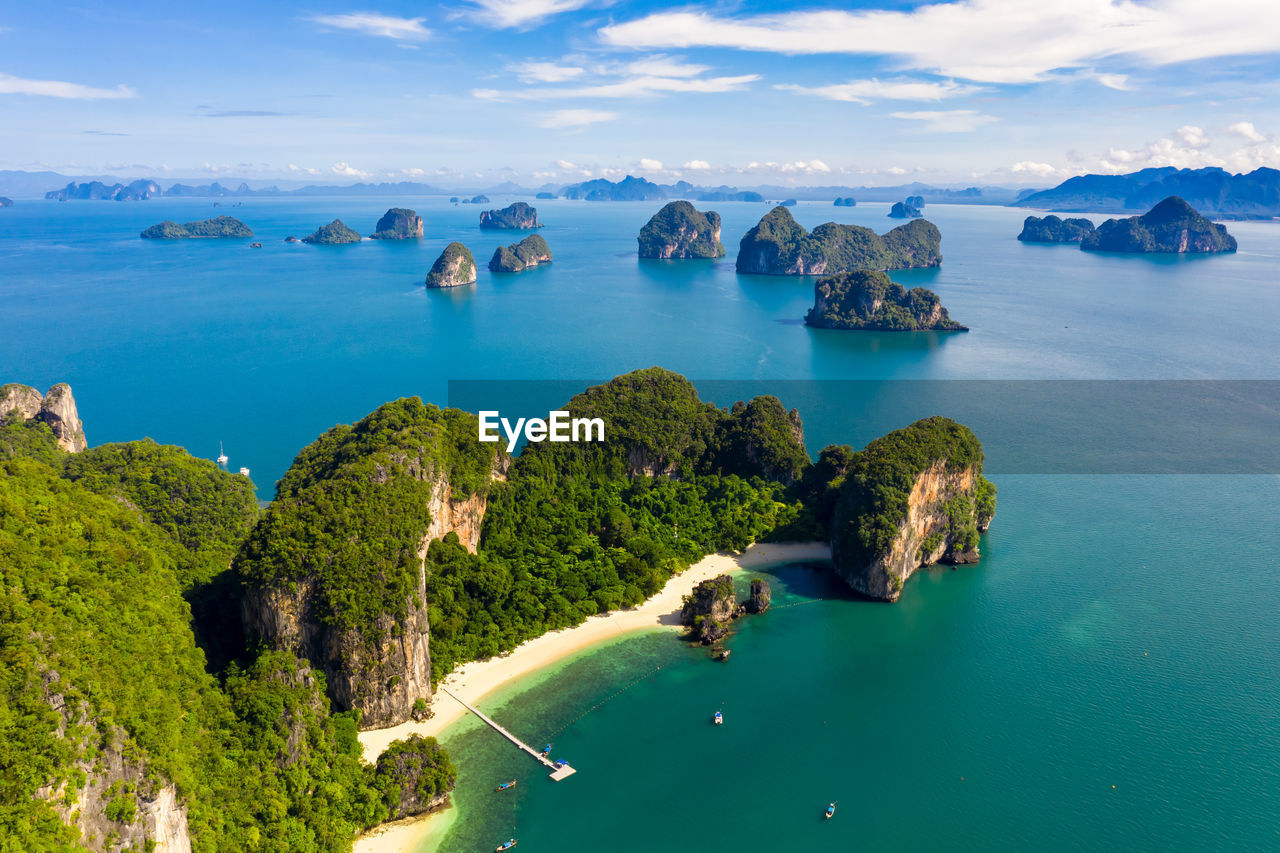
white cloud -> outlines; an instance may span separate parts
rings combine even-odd
[[[332,174],[348,177],[367,178],[371,176],[371,173],[359,170],[351,166],[345,162],[334,163],[331,169]]]
[[[6,74],[0,74],[0,94],[19,94],[71,99],[93,100],[100,99],[125,99],[137,97],[136,92],[131,88],[122,84],[112,88],[99,88],[68,82],[22,78]]]
[[[622,98],[645,97],[661,93],[721,93],[739,90],[761,78],[758,74],[704,78],[681,78],[650,76],[631,77],[617,81],[574,87],[547,89],[530,89],[519,93],[522,97],[537,98]]]
[[[1011,168],[1011,171],[1016,174],[1024,174],[1044,178],[1050,177],[1058,173],[1058,169],[1051,164],[1031,161],[1022,161],[1014,164]]]
[[[695,159],[684,163],[682,168],[693,171],[708,171],[712,168],[709,162]]]
[[[565,66],[559,65],[554,62],[526,62],[507,67],[512,71],[525,83],[559,83],[569,81],[585,73],[585,69],[577,66]]]
[[[907,173],[906,169],[899,167],[895,166],[889,168],[885,170],[888,174],[897,175],[903,175]]]
[[[476,14],[483,20],[500,28],[519,27],[539,22],[546,18],[565,12],[579,9],[587,5],[590,0],[471,0],[472,4],[477,7]]]
[[[631,62],[626,65],[626,69],[630,74],[640,76],[674,77],[681,78],[697,77],[710,70],[708,66],[688,63],[679,58],[662,55],[655,55]]]
[[[432,32],[423,25],[425,18],[404,18],[386,15],[374,12],[350,12],[352,13],[311,16],[308,20],[323,26],[353,31],[369,35],[391,38],[400,41],[422,40],[428,38]]]
[[[303,174],[316,175],[320,174],[320,170],[315,168],[301,167],[291,163],[287,166],[290,172]]]
[[[1044,80],[1054,70],[1082,68],[1107,57],[1128,56],[1156,66],[1198,59],[1274,52],[1280,41],[1280,16],[1275,13],[1274,0],[1219,0],[1213,4],[1189,0],[1079,0],[1072,4],[1027,3],[1023,0],[958,0],[922,5],[904,11],[884,9],[795,11],[741,16],[701,10],[658,12],[632,21],[603,27],[598,33],[605,43],[617,47],[660,49],[723,47],[791,54],[860,54],[898,57],[908,67],[936,70],[948,76],[990,83],[1020,83]]]
[[[638,161],[637,165],[639,169],[647,171],[659,171],[663,170],[663,165],[661,161],[648,158],[642,158]]]
[[[774,85],[775,89],[808,94],[832,100],[856,103],[865,105],[879,99],[898,100],[937,101],[945,98],[965,95],[978,91],[979,87],[948,81],[941,82],[921,81],[899,78],[888,80],[871,79],[856,80],[846,83],[812,87],[789,84]]]
[[[1211,140],[1207,137],[1203,129],[1199,127],[1191,125],[1184,125],[1175,132],[1188,147],[1195,149],[1204,148],[1209,146]]]
[[[1243,121],[1227,126],[1226,131],[1230,134],[1242,137],[1251,142],[1258,143],[1263,142],[1266,138],[1264,135],[1258,132],[1252,122]]]
[[[508,100],[505,92],[495,89],[481,88],[471,89],[471,95],[476,98],[481,100],[502,101]]]
[[[946,110],[942,111],[915,111],[890,113],[892,117],[906,120],[926,122],[926,130],[934,132],[970,132],[982,126],[999,120],[995,117],[982,114],[974,110]]]
[[[550,129],[577,128],[612,120],[618,117],[617,113],[606,111],[590,109],[560,109],[540,116],[536,123],[541,127]]]

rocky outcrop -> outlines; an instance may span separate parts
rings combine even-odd
[[[182,239],[205,238],[246,238],[254,236],[254,232],[246,225],[234,217],[220,216],[212,219],[190,222],[183,225],[167,220],[142,231],[140,236],[145,239]]]
[[[935,293],[921,286],[908,290],[890,280],[886,273],[875,271],[856,271],[819,279],[815,286],[815,303],[805,318],[806,325],[822,328],[856,330],[901,331],[937,330],[942,331],[967,331],[967,327],[951,319]]]
[[[1028,216],[1024,221],[1023,229],[1016,239],[1025,242],[1063,243],[1079,243],[1096,229],[1090,220],[1082,218],[1069,218],[1064,220],[1054,215],[1049,215],[1044,217]]]
[[[837,572],[856,592],[875,599],[897,601],[908,578],[920,567],[942,562],[975,563],[979,555],[979,535],[988,529],[995,511],[995,487],[982,476],[982,447],[969,429],[946,418],[931,417],[874,441],[855,455],[841,491],[832,525],[833,561]]]
[[[496,250],[488,265],[492,272],[518,272],[552,262],[552,256],[548,245],[542,237],[535,234],[527,237],[520,242]]]
[[[856,199],[853,197],[837,197],[834,201],[834,206],[841,207],[852,207],[856,206]]]
[[[1179,197],[1172,196],[1160,202],[1144,215],[1125,219],[1109,219],[1081,240],[1081,250],[1134,253],[1220,253],[1237,251],[1237,243],[1224,226],[1211,222]]]
[[[12,207],[14,204],[13,200],[7,197],[0,197],[0,208],[5,208]]]
[[[537,220],[537,209],[524,202],[516,202],[511,205],[500,210],[490,210],[482,212],[480,219],[480,228],[485,229],[522,230],[541,228],[543,224]]]
[[[407,239],[420,238],[424,236],[424,226],[422,218],[414,210],[401,208],[391,208],[377,221],[375,232],[371,235],[372,239]]]
[[[673,201],[666,205],[650,219],[640,232],[638,239],[639,254],[641,258],[669,259],[716,258],[725,256],[725,249],[720,241],[721,218],[715,211],[699,212],[689,201]]]
[[[699,583],[690,595],[684,596],[680,622],[689,630],[689,639],[708,645],[723,639],[728,634],[730,622],[739,614],[740,606],[736,599],[732,578],[726,574]]]
[[[84,430],[70,386],[64,383],[55,384],[44,396],[29,386],[13,383],[0,386],[0,419],[12,416],[27,420],[39,420],[49,426],[62,450],[72,453],[83,451],[87,446]]]
[[[443,806],[456,783],[456,771],[451,761],[434,737],[411,736],[405,739],[393,742],[379,757],[374,768],[374,786],[386,795],[390,809],[389,820],[396,820],[423,814]]]
[[[942,259],[940,248],[941,234],[933,224],[921,219],[899,226],[883,235],[859,226],[826,223],[809,232],[797,223],[786,208],[779,206],[768,213],[742,237],[736,264],[737,272],[774,275],[826,275],[857,270],[884,270],[939,266]]]
[[[925,205],[923,197],[919,196],[910,196],[905,201],[895,202],[892,206],[888,216],[892,218],[913,218],[922,216],[922,211]]]
[[[760,577],[751,581],[749,598],[744,604],[745,611],[752,614],[760,614],[766,612],[771,605],[771,588],[768,582]]]
[[[475,261],[469,249],[460,242],[454,241],[449,244],[435,262],[425,278],[425,285],[429,288],[445,288],[474,283],[477,279]]]
[[[335,219],[330,223],[321,227],[306,237],[302,238],[302,242],[310,244],[325,245],[332,245],[358,243],[363,239],[360,234],[347,226],[339,219]]]

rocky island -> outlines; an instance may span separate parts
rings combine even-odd
[[[348,227],[339,219],[335,219],[330,223],[319,228],[315,232],[301,239],[303,243],[318,245],[335,245],[357,243],[363,239],[359,233]]]
[[[1088,251],[1135,253],[1227,253],[1237,251],[1237,242],[1222,225],[1211,222],[1179,197],[1172,196],[1160,202],[1144,215],[1121,219],[1109,219],[1081,240],[1081,249]]]
[[[729,188],[718,190],[706,191],[698,194],[696,200],[702,202],[748,202],[759,203],[764,202],[764,198],[759,192],[751,191],[737,191]]]
[[[980,534],[987,530],[995,513],[996,489],[982,474],[983,456],[981,445],[971,430],[947,418],[934,416],[870,442],[863,450],[853,453],[840,490],[831,527],[833,560],[837,574],[856,592],[880,600],[897,601],[908,578],[919,568],[941,562],[954,564],[973,563],[979,559]]]
[[[742,602],[737,601],[733,580],[726,574],[699,583],[690,594],[683,598],[681,613],[681,623],[687,630],[687,639],[706,645],[711,645],[724,639],[729,633],[731,622],[745,614],[761,614],[769,609],[771,602],[771,591],[767,580],[756,578],[751,581],[749,598]]]
[[[922,212],[925,205],[924,200],[922,196],[910,196],[905,201],[895,202],[887,215],[892,218],[913,218],[922,216]]]
[[[850,196],[848,197],[838,197],[833,201],[834,206],[841,207],[852,207],[856,206],[856,199]]]
[[[482,212],[480,219],[480,228],[485,229],[525,230],[543,227],[542,223],[538,221],[536,209],[524,202],[516,202],[502,210],[490,210]]]
[[[726,251],[720,240],[721,220],[719,215],[714,211],[700,212],[688,201],[674,201],[669,203],[653,216],[641,230],[638,238],[639,257],[667,259],[712,258],[724,257]]]
[[[133,201],[145,200],[161,194],[161,188],[155,181],[140,179],[126,185],[118,183],[110,185],[97,181],[79,183],[71,182],[63,189],[46,192],[45,199],[62,201],[75,200],[100,200]]]
[[[424,226],[422,218],[414,210],[401,208],[391,208],[376,223],[375,232],[371,235],[371,239],[398,240],[420,238],[424,236]]]
[[[658,185],[645,179],[627,175],[623,180],[615,183],[603,178],[596,179],[568,186],[561,191],[561,195],[567,199],[594,201],[633,201],[666,200],[667,193]]]
[[[818,279],[815,285],[815,303],[805,318],[805,324],[819,328],[856,330],[903,331],[937,330],[942,331],[968,331],[967,327],[951,319],[935,293],[921,286],[907,290],[893,281],[883,272],[860,270]]]
[[[860,269],[885,270],[939,266],[942,260],[940,249],[941,234],[928,220],[918,219],[895,228],[881,236],[868,228],[831,222],[818,226],[811,233],[798,224],[786,208],[779,206],[770,211],[742,237],[736,264],[737,272],[774,275],[823,275]]]
[[[227,216],[219,216],[211,219],[187,223],[183,225],[167,220],[142,231],[140,236],[145,239],[236,238],[248,238],[254,236],[254,232],[246,225],[237,219]]]
[[[1023,229],[1016,239],[1025,242],[1064,243],[1079,243],[1096,229],[1090,220],[1082,218],[1069,218],[1065,220],[1051,214],[1044,217],[1028,216],[1024,221]]]
[[[434,263],[425,280],[426,288],[445,288],[474,283],[477,278],[476,264],[470,250],[462,243],[456,241],[449,243]]]
[[[0,208],[5,208],[12,207],[14,204],[13,200],[7,197],[0,197]]]
[[[518,243],[496,249],[488,265],[489,269],[494,272],[517,272],[552,262],[552,256],[548,245],[542,237],[535,234],[527,237]]]

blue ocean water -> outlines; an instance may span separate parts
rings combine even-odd
[[[1280,484],[1275,477],[998,476],[1000,507],[979,566],[918,574],[896,606],[854,601],[820,573],[797,567],[776,572],[777,610],[743,624],[724,666],[662,634],[634,638],[583,657],[524,693],[491,699],[487,708],[532,742],[551,737],[581,773],[558,786],[491,732],[464,730],[450,738],[462,772],[449,850],[486,850],[515,833],[523,850],[795,849],[817,843],[871,850],[1254,850],[1280,847],[1280,688],[1275,677],[1280,636]],[[444,404],[449,379],[598,379],[654,363],[702,379],[762,380],[760,392],[796,379],[1280,379],[1280,227],[1233,222],[1239,253],[1202,259],[1110,256],[1015,241],[1025,210],[931,205],[925,213],[944,233],[942,269],[894,273],[898,282],[931,287],[969,334],[844,333],[803,327],[813,280],[735,275],[732,265],[738,239],[769,207],[719,203],[729,257],[717,262],[639,262],[633,237],[658,204],[537,202],[555,260],[549,267],[448,291],[424,291],[424,273],[448,240],[463,240],[483,267],[494,248],[521,235],[478,230],[478,209],[434,199],[277,198],[214,211],[209,200],[152,200],[141,204],[24,202],[0,212],[0,382],[72,383],[91,444],[149,436],[212,458],[222,440],[234,466],[251,467],[263,498],[299,449],[333,423],[353,421],[388,399],[414,394]],[[281,242],[339,217],[365,234],[391,205],[417,208],[427,222],[424,241],[316,247]],[[265,247],[218,241],[143,242],[137,232],[165,218],[186,221],[219,213],[246,220]],[[846,209],[803,202],[792,211],[809,228],[831,218],[888,230],[887,204]],[[810,451],[848,438],[848,425],[811,405],[802,410]],[[495,800],[491,787],[515,774],[522,782],[514,795]],[[837,820],[821,821],[822,807],[839,799]],[[707,721],[722,706],[728,722],[716,730]]]

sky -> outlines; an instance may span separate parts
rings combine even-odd
[[[319,183],[408,180],[455,186],[511,180],[527,186],[635,174],[666,183],[682,179],[701,185],[886,185],[902,183],[1052,185],[1074,174],[1127,172],[1150,166],[1220,166],[1235,172],[1280,165],[1280,3],[1275,0],[961,0],[957,2],[695,2],[681,5],[603,0],[458,0],[442,3],[342,0],[192,3],[139,1],[105,3],[0,3],[0,169],[165,178],[295,180]]]

